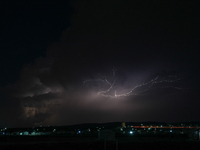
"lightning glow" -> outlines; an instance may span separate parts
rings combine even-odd
[[[119,91],[115,90],[115,87],[117,87],[116,82],[118,78],[117,76],[116,78],[116,73],[117,69],[113,68],[113,78],[109,81],[106,76],[102,76],[101,74],[99,79],[89,79],[84,81],[84,84],[86,84],[89,82],[101,82],[105,84],[106,85],[106,89],[104,86],[104,89],[97,92],[97,94],[102,96],[112,98],[116,98],[125,97],[133,95],[144,95],[145,93],[146,92],[153,87],[153,85],[161,83],[166,83],[171,84],[175,82],[179,82],[181,79],[176,76],[172,76],[172,75],[165,77],[165,78],[157,76],[152,79],[149,81],[145,82],[135,85],[134,85],[130,88],[124,92],[120,94],[117,93],[121,93]],[[172,85],[168,85],[170,86],[158,87],[161,88],[171,88],[179,90],[184,89],[184,88],[177,87]],[[113,92],[115,94],[109,94]]]

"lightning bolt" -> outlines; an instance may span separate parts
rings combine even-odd
[[[116,72],[117,70],[118,69],[114,68],[112,69],[113,73],[112,72],[113,77],[112,81],[109,81],[106,76],[103,76],[99,74],[100,78],[98,79],[89,79],[84,81],[84,84],[87,84],[89,82],[102,82],[108,86],[108,87],[101,91],[97,92],[97,94],[105,97],[113,98],[117,98],[124,97],[132,95],[142,95],[150,89],[154,84],[165,83],[170,83],[177,82],[181,79],[176,76],[171,76],[171,75],[167,77],[163,78],[162,78],[158,76],[154,78],[147,82],[144,82],[140,84],[138,84],[129,89],[128,91],[121,94],[117,94],[117,92],[115,89],[114,94],[115,95],[111,95],[109,92],[115,88],[117,86],[115,85],[118,78],[117,76],[116,78]],[[171,88],[171,87],[175,89],[185,89],[183,88],[176,87],[170,86],[166,86],[161,88]],[[146,89],[142,90],[139,88],[146,87],[144,88]],[[141,90],[137,91],[135,90],[139,89]]]

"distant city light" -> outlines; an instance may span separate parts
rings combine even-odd
[[[133,134],[133,131],[128,132],[131,134]]]
[[[77,134],[81,134],[81,133],[80,129],[77,133]]]

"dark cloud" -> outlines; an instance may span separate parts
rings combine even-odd
[[[183,5],[167,3],[152,3],[147,4],[136,2],[120,1],[73,1],[74,13],[71,19],[71,27],[63,31],[60,40],[49,45],[45,57],[37,58],[34,63],[24,66],[20,74],[20,78],[14,85],[7,87],[6,91],[9,91],[11,96],[5,98],[1,103],[5,105],[3,112],[8,113],[14,106],[15,113],[9,117],[22,122],[20,123],[11,123],[5,119],[4,120],[14,126],[51,125],[61,125],[94,122],[129,121],[179,121],[198,120],[198,118],[194,117],[192,107],[197,107],[198,101],[198,96],[196,92],[196,74],[194,79],[188,79],[195,72],[199,72],[198,68],[190,68],[197,63],[195,34],[193,27],[196,29],[196,23],[191,20],[190,16],[194,14],[191,9],[195,6],[183,4]],[[149,84],[135,90],[134,92],[145,91],[141,94],[118,98],[110,98],[97,94],[101,90],[109,89],[109,84],[97,80],[103,80],[102,76],[106,76],[106,78],[111,84],[115,78],[113,75],[113,67],[117,68],[115,74],[117,78],[115,86],[108,94],[114,95],[115,91],[118,95],[129,91],[135,86],[149,82],[157,77],[160,82],[151,86]],[[191,113],[187,114],[187,104],[191,105],[188,109]],[[92,80],[84,84],[85,80]],[[189,24],[190,20],[193,24]]]

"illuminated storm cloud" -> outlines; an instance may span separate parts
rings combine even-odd
[[[120,78],[117,74],[117,69],[115,68],[113,68],[112,76],[107,77],[107,76],[99,74],[98,73],[99,78],[93,79],[88,79],[84,81],[84,85],[89,86],[94,89],[99,90],[95,93],[97,94],[104,97],[113,98],[118,98],[127,97],[133,95],[144,95],[148,93],[149,91],[150,90],[154,88],[166,89],[170,89],[181,90],[186,88],[179,87],[178,83],[182,80],[181,79],[174,75],[157,75],[153,77],[150,79],[144,79],[140,81],[132,83],[129,83],[128,88],[127,86],[126,88],[127,84],[123,85],[117,81],[121,79]]]

